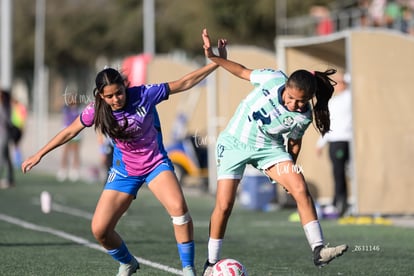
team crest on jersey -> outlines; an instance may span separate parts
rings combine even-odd
[[[144,106],[140,106],[136,108],[136,114],[141,117],[144,117],[147,113],[147,112]]]
[[[289,127],[294,123],[294,121],[293,117],[289,116],[288,116],[284,118],[282,122],[284,126]]]

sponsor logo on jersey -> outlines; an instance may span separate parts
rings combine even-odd
[[[147,113],[147,112],[144,106],[140,106],[136,108],[136,114],[141,117],[144,117]]]

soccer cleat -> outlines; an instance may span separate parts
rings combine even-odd
[[[202,276],[211,276],[213,271],[213,268],[214,264],[212,264],[207,260],[205,264],[203,269],[203,273]]]
[[[191,266],[187,266],[183,268],[183,275],[186,276],[194,276],[196,275],[195,268]]]
[[[341,245],[334,247],[323,246],[323,245],[316,247],[313,252],[314,256],[314,264],[319,267],[322,267],[326,265],[331,261],[337,257],[341,256],[343,253],[347,251],[348,247],[348,246],[344,244],[345,245]]]
[[[140,267],[138,261],[137,261],[134,256],[131,261],[129,263],[125,264],[122,264],[121,262],[117,276],[129,276],[136,272]]]

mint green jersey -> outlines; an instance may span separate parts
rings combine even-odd
[[[288,77],[281,71],[276,71],[272,69],[253,70],[250,77],[250,82],[254,85],[254,89],[248,95],[239,105],[235,113],[224,131],[245,144],[256,148],[275,147],[283,146],[286,138],[297,139],[301,138],[312,121],[312,111],[309,102],[303,113],[290,111],[283,105],[282,98],[282,94]]]

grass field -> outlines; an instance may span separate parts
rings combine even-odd
[[[90,231],[90,221],[96,203],[102,188],[102,184],[56,182],[54,177],[33,172],[27,175],[17,174],[17,184],[15,188],[0,191],[0,275],[113,275],[117,273],[118,266],[95,241]],[[410,228],[380,225],[340,225],[335,221],[322,221],[326,241],[332,244],[347,243],[350,247],[346,254],[322,269],[313,266],[311,253],[299,222],[289,222],[288,217],[294,210],[282,210],[271,212],[256,212],[244,209],[236,205],[228,227],[222,256],[238,259],[246,266],[250,276],[281,275],[414,275],[414,231]],[[142,262],[138,275],[179,275],[180,264],[169,217],[147,188],[143,188],[127,214],[120,222],[117,228],[132,252]],[[210,195],[185,191],[195,226],[196,256],[196,264],[200,274],[206,255],[208,220],[215,199]],[[43,214],[40,209],[39,201],[40,193],[44,190],[50,191],[54,201],[54,210],[49,214]]]

